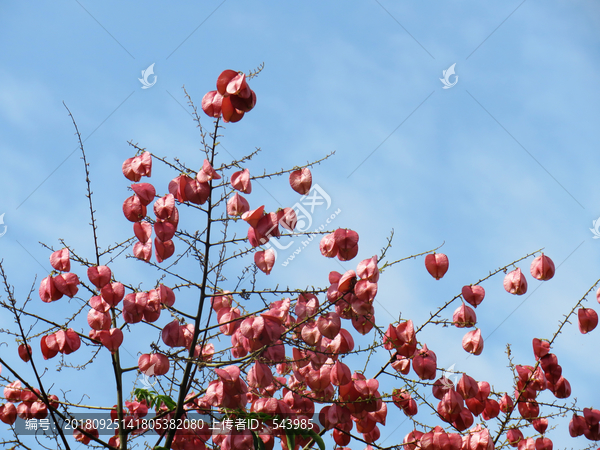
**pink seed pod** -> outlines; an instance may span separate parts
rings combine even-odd
[[[306,195],[310,190],[312,183],[312,176],[311,171],[307,168],[302,168],[304,169],[297,170],[290,173],[289,181],[291,186],[293,190],[302,195]]]
[[[236,192],[233,197],[230,198],[227,203],[227,214],[234,217],[242,215],[250,210],[249,204],[247,200]]]
[[[153,201],[156,194],[156,191],[153,185],[149,183],[139,183],[137,184],[132,184],[131,187],[139,199],[142,205],[146,206]]]
[[[269,275],[274,265],[275,261],[275,252],[271,249],[259,251],[254,254],[254,260],[257,267],[266,274]]]
[[[337,229],[333,234],[336,245],[338,249],[338,253],[337,256],[340,261],[348,261],[352,259],[357,255],[358,251],[358,245],[359,237],[358,233],[352,230],[346,229]]]
[[[484,288],[478,285],[472,285],[468,286],[464,286],[462,289],[462,295],[465,301],[471,305],[476,308],[483,300],[485,296],[485,292]]]
[[[467,332],[463,338],[462,343],[463,349],[468,352],[475,355],[479,355],[482,353],[484,344],[480,329],[478,329]]]
[[[517,295],[524,295],[527,291],[527,282],[525,277],[522,273],[520,267],[515,270],[510,272],[505,276],[503,284],[506,291],[512,294]]]
[[[472,327],[476,324],[477,320],[476,316],[475,311],[471,308],[462,303],[454,312],[453,317],[453,323],[456,327],[461,328],[468,328]]]
[[[252,191],[252,189],[250,177],[250,173],[248,169],[244,169],[241,171],[235,172],[231,177],[231,184],[233,188],[237,190],[246,194],[250,194]]]
[[[159,375],[165,375],[169,371],[170,367],[170,363],[168,359],[165,355],[153,353],[154,354],[143,354],[139,357],[138,362],[138,367],[141,372],[148,376]]]
[[[102,289],[105,285],[109,283],[112,275],[111,270],[106,266],[93,266],[88,268],[87,273],[89,279],[98,289]]]
[[[59,250],[52,253],[50,257],[50,262],[53,268],[56,270],[64,272],[70,272],[70,257],[69,250],[65,248],[66,249]]]
[[[448,269],[449,265],[448,257],[444,254],[440,253],[435,253],[426,255],[425,260],[425,265],[428,272],[437,280],[441,279],[444,276]]]
[[[546,256],[542,253],[542,254],[533,260],[530,269],[531,275],[538,280],[545,281],[550,279],[554,276],[555,272],[555,266],[553,262],[550,258]]]
[[[327,235],[326,235],[321,239],[320,244],[320,250],[322,255],[326,257],[331,258],[337,256],[338,250],[337,245],[334,238],[334,234],[332,233]]]

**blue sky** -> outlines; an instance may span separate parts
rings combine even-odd
[[[183,84],[198,105],[223,69],[248,71],[264,62],[265,70],[250,82],[258,97],[257,106],[239,123],[227,125],[221,143],[236,158],[260,147],[263,152],[248,165],[252,173],[306,163],[335,151],[335,156],[313,170],[313,180],[325,189],[341,212],[332,226],[353,228],[361,235],[358,259],[344,265],[345,270],[379,251],[393,227],[395,236],[389,258],[398,259],[442,245],[451,262],[448,274],[437,283],[426,273],[422,258],[404,262],[382,274],[375,316],[381,326],[401,316],[421,323],[436,306],[458,294],[461,287],[542,246],[558,267],[555,279],[542,284],[528,276],[529,292],[524,298],[504,293],[501,275],[484,282],[488,297],[476,311],[487,347],[480,357],[467,358],[460,346],[461,330],[435,329],[425,331],[421,340],[438,353],[439,365],[465,371],[475,378],[489,380],[499,392],[511,388],[504,347],[510,342],[516,363],[532,364],[531,338],[549,338],[563,316],[598,278],[600,243],[589,229],[600,214],[598,102],[600,8],[594,1],[523,1],[495,2],[371,1],[350,3],[205,1],[201,4],[151,1],[126,5],[113,1],[98,3],[79,0],[48,4],[4,3],[0,5],[0,157],[0,214],[5,213],[6,234],[0,240],[0,255],[20,296],[25,295],[37,274],[38,281],[49,273],[48,253],[38,242],[58,246],[58,238],[65,238],[81,252],[91,251],[83,172],[73,128],[62,102],[72,111],[83,136],[91,170],[101,241],[105,245],[129,237],[131,231],[120,210],[128,185],[119,168],[132,153],[128,140],[168,158],[179,157],[193,166],[201,164],[200,139],[182,91]],[[600,343],[597,332],[582,336],[573,322],[557,339],[554,350],[581,406],[600,406],[596,378],[600,365],[594,351]],[[329,270],[342,270],[334,261],[322,259],[315,244],[286,267],[277,266],[272,276],[259,278],[268,286],[275,284],[326,285]],[[249,200],[273,209],[293,204],[298,198],[281,179],[262,183]],[[562,425],[550,434],[557,446],[584,447],[585,439],[571,439]],[[391,424],[382,430],[384,445],[397,444],[410,429],[408,421],[392,434]],[[114,265],[131,278],[149,276],[141,265],[122,260]],[[138,77],[153,62],[156,85],[143,90]],[[439,78],[454,63],[457,85],[445,90]],[[157,167],[152,179],[161,192],[173,175]],[[135,364],[137,348],[131,344],[131,362]],[[527,275],[531,258],[520,265]],[[44,314],[65,314],[45,308]],[[592,294],[588,306],[597,305]]]

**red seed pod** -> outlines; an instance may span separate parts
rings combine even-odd
[[[435,381],[432,387],[432,394],[436,399],[441,400],[448,391],[454,388],[454,383],[450,380],[443,376]],[[411,360],[405,359],[409,362]]]
[[[149,241],[151,237],[152,233],[152,226],[149,222],[143,221],[134,223],[133,227],[134,233],[140,242],[145,243]]]
[[[260,220],[264,214],[264,205],[261,206],[253,210],[248,211],[242,214],[241,218],[248,223],[251,227],[255,228]]]
[[[440,417],[445,421],[451,423],[460,417],[460,413],[464,408],[464,401],[460,394],[454,390],[448,390],[444,395],[441,400],[438,404],[437,411]]]
[[[256,230],[257,234],[266,238],[269,239],[272,237],[280,237],[279,223],[278,222],[277,214],[273,212],[264,215],[260,218],[256,226]]]
[[[456,327],[461,328],[469,328],[475,326],[477,320],[475,311],[471,308],[462,303],[453,313],[453,323]]]
[[[484,288],[478,285],[472,285],[468,286],[464,286],[462,289],[462,295],[465,301],[471,305],[476,308],[483,300],[485,296],[485,292]]]
[[[463,338],[462,343],[463,349],[468,352],[475,355],[479,355],[482,353],[484,344],[483,338],[481,337],[481,333],[480,329],[477,329],[467,332]]]
[[[271,249],[264,250],[255,252],[254,256],[254,260],[257,267],[266,274],[269,275],[274,265],[275,261],[275,252]]]
[[[155,199],[156,191],[153,185],[149,183],[139,183],[137,184],[132,184],[131,187],[139,199],[142,205],[146,206],[151,203]]]
[[[434,380],[436,375],[437,361],[436,354],[432,351],[428,349],[426,344],[424,344],[422,349],[417,352],[413,359],[413,368],[415,372],[421,380]]]
[[[477,416],[481,414],[484,410],[486,405],[485,400],[480,400],[477,398],[473,398],[465,400],[466,405],[468,409],[473,415]]]
[[[175,295],[172,289],[162,284],[160,284],[156,289],[149,291],[149,300],[156,296],[158,298],[159,302],[167,306],[172,307],[175,302]]]
[[[101,296],[107,304],[111,307],[117,306],[124,296],[125,291],[123,283],[118,282],[110,283],[103,286],[101,290]]]
[[[55,333],[57,346],[60,352],[67,355],[74,352],[80,348],[81,342],[79,335],[71,328],[64,330],[60,330]]]
[[[174,254],[175,249],[174,244],[172,240],[162,241],[156,237],[154,241],[155,249],[155,254],[158,264],[169,258]]]
[[[356,272],[358,277],[363,280],[367,280],[373,283],[377,283],[379,276],[378,261],[377,256],[373,256],[372,258],[366,259],[362,261],[358,264]]]
[[[474,422],[474,418],[472,413],[465,407],[460,413],[458,418],[454,421],[452,425],[459,431],[463,431],[472,426]]]
[[[588,308],[582,308],[578,310],[578,321],[579,329],[582,334],[586,334],[591,331],[595,329],[598,324],[598,316],[595,310]]]
[[[63,293],[58,290],[56,286],[54,277],[50,275],[41,281],[39,289],[39,293],[40,299],[44,302],[49,303],[57,300],[63,297]]]
[[[549,386],[551,391],[552,391],[556,398],[563,399],[570,397],[572,391],[570,384],[567,379],[561,376],[557,382],[551,386]]]
[[[157,219],[166,221],[171,219],[175,216],[177,209],[175,205],[175,198],[172,194],[168,194],[156,200],[154,204],[153,209]]]
[[[518,450],[536,450],[535,441],[533,438],[523,438],[518,446]]]
[[[499,405],[500,405],[500,409],[503,413],[508,414],[513,411],[514,405],[512,398],[510,397],[505,393],[500,400]]]
[[[170,368],[170,363],[168,359],[165,355],[153,353],[154,354],[142,354],[138,360],[138,364],[139,370],[147,376],[162,375],[166,374]]]
[[[98,332],[98,336],[103,346],[113,353],[119,348],[123,341],[123,334],[120,328],[112,328],[109,330],[102,330]]]
[[[202,168],[198,172],[196,176],[196,180],[201,183],[206,183],[213,179],[216,180],[221,179],[221,177],[212,166],[210,162],[206,159],[204,159]]]
[[[351,372],[348,366],[340,361],[336,361],[331,370],[330,375],[330,380],[333,385],[337,386],[341,386],[347,384],[351,381]]]
[[[435,253],[426,255],[425,260],[425,265],[427,270],[430,274],[433,277],[437,280],[441,279],[444,276],[448,269],[449,265],[448,257],[444,254],[440,253]]]
[[[66,249],[59,250],[52,253],[50,257],[50,262],[53,268],[56,270],[64,272],[70,272],[70,257],[69,250],[65,248]]]
[[[144,243],[140,242],[135,243],[133,250],[133,255],[137,258],[144,261],[149,262],[151,258],[152,254],[152,240]]]
[[[334,233],[334,238],[338,251],[337,257],[341,261],[348,261],[352,259],[357,255],[358,251],[358,247],[359,235],[355,231],[347,229],[337,229]]]
[[[522,273],[520,267],[515,270],[510,272],[505,276],[503,284],[506,291],[512,294],[519,295],[524,295],[527,291],[527,282],[525,277]]]
[[[171,240],[174,236],[177,230],[177,225],[170,222],[161,220],[157,220],[154,225],[154,229],[157,239],[164,242]]]
[[[242,169],[244,170],[233,173],[231,177],[231,184],[233,188],[237,190],[246,194],[250,194],[252,191],[252,189],[250,177],[250,173],[248,169]]]
[[[569,434],[573,437],[577,437],[583,435],[588,426],[583,416],[578,416],[577,414],[573,414],[573,416],[569,424]]]
[[[492,399],[487,399],[485,402],[485,408],[482,414],[482,418],[487,421],[497,417],[500,412],[500,408],[499,404],[496,400]]]
[[[133,165],[134,160],[137,160],[135,165],[139,168],[139,161],[138,157],[132,157],[125,160],[122,165],[122,171],[125,177],[131,181],[136,182],[140,180],[142,175],[138,173],[134,169]]]
[[[93,266],[88,268],[87,273],[89,279],[98,289],[102,289],[106,285],[109,283],[112,275],[111,270],[106,266]]]
[[[230,198],[227,203],[227,214],[231,216],[240,216],[249,211],[250,209],[248,201],[243,197],[236,192],[233,197]]]
[[[318,329],[322,335],[330,339],[334,339],[340,331],[341,327],[341,321],[340,316],[334,312],[330,312],[319,317],[317,321],[317,325]]]
[[[407,321],[399,323],[396,329],[396,334],[400,345],[396,347],[398,354],[408,358],[412,357],[415,352],[417,347],[416,334],[414,329],[414,325],[411,319]],[[414,361],[413,366],[414,368]]]
[[[222,111],[222,114],[224,122],[229,122],[234,123],[240,121],[244,115],[244,111],[241,110],[235,107],[233,103],[233,99],[238,97],[228,96],[223,98],[221,107]]]
[[[543,341],[537,338],[534,338],[532,342],[533,347],[533,351],[536,358],[536,360],[542,358],[548,354],[550,349],[550,343],[547,341]]]
[[[48,415],[48,410],[46,404],[45,404],[40,401],[35,401],[31,404],[31,408],[30,408],[33,418],[36,419],[40,420],[41,419],[45,419]]]
[[[123,212],[127,220],[134,222],[139,222],[143,220],[147,213],[147,209],[138,196],[135,194],[125,200],[123,204]]]
[[[320,250],[323,256],[330,258],[337,256],[338,250],[334,237],[333,233],[326,235],[321,239],[320,244]]]
[[[110,313],[97,311],[96,309],[91,309],[88,313],[87,320],[90,327],[94,330],[106,330],[110,329],[112,324],[111,319]]]
[[[208,199],[210,195],[211,188],[209,182],[201,182],[196,179],[192,179],[185,185],[184,190],[185,196],[189,202],[200,205],[203,205]]]
[[[306,195],[310,190],[312,183],[312,176],[311,172],[308,168],[304,168],[291,172],[289,178],[290,185],[294,191],[302,195]]]
[[[536,439],[535,444],[535,449],[538,450],[553,450],[553,443],[549,438],[543,437],[541,437]]]
[[[11,425],[15,423],[17,416],[17,409],[13,403],[9,402],[0,406],[0,421],[6,424]]]
[[[54,284],[57,290],[68,297],[72,298],[76,295],[78,291],[79,279],[76,274],[69,272],[65,273],[62,273],[54,277]]]
[[[554,276],[555,272],[555,266],[553,262],[550,258],[546,256],[542,253],[542,254],[533,260],[530,269],[531,275],[538,280],[545,281],[550,279]]]
[[[257,360],[248,372],[247,379],[248,385],[256,389],[262,389],[266,388],[273,383],[274,378],[269,366]]]
[[[506,432],[507,439],[509,443],[512,447],[518,447],[519,442],[525,438],[519,428],[511,428]]]
[[[533,400],[524,401],[520,400],[518,403],[518,408],[519,412],[524,419],[528,420],[532,420],[538,417],[540,409],[537,401]]]
[[[297,225],[298,219],[296,212],[292,208],[286,207],[277,211],[277,220],[281,227],[289,231],[293,231]]]
[[[418,430],[414,430],[408,434],[404,437],[403,444],[404,450],[416,450],[422,448],[420,444],[420,440],[424,433]]]
[[[41,338],[41,350],[43,358],[46,360],[50,359],[57,355],[59,350],[58,347],[55,334],[50,334]]]
[[[545,433],[548,426],[548,420],[545,418],[540,418],[532,421],[531,423],[534,428],[538,433],[543,434]]]
[[[163,328],[162,333],[162,339],[165,344],[171,347],[185,347],[185,337],[183,332],[183,328],[177,320],[173,320]]]
[[[216,91],[210,91],[204,95],[201,105],[204,112],[210,117],[214,117],[216,118],[221,116],[221,109],[223,97],[219,92],[215,90]]]
[[[142,176],[151,176],[152,162],[151,154],[147,152],[142,153],[142,154],[125,160],[122,166],[122,171],[126,178],[132,181],[136,182],[140,180]]]
[[[471,377],[465,374],[463,374],[456,387],[457,392],[461,395],[463,399],[467,399],[476,397],[478,395],[479,391],[478,383]]]
[[[192,178],[187,175],[181,174],[169,182],[168,189],[170,193],[176,200],[180,202],[184,202],[188,200],[185,192],[185,188],[188,183],[192,181]]]
[[[18,352],[19,356],[24,362],[28,362],[31,358],[32,350],[31,346],[28,344],[20,344],[18,348]]]
[[[393,363],[392,361],[391,365],[395,370],[401,374],[406,375],[410,372],[411,362],[410,364],[411,359],[398,355],[397,354],[397,358]]]

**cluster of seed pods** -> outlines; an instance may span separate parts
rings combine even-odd
[[[20,381],[16,380],[14,382],[7,384],[3,391],[3,395],[7,402],[0,406],[0,421],[9,425],[13,425],[18,417],[24,420],[35,419],[45,419],[48,415],[48,407],[42,400],[41,392],[37,388],[31,389],[23,388]],[[58,408],[58,397],[55,395],[48,395],[48,400],[51,408]]]
[[[448,433],[441,427],[437,426],[427,433],[415,430],[406,435],[403,441],[403,448],[406,450],[493,450],[495,446],[488,430],[477,425],[466,434],[462,435],[457,433]]]
[[[245,74],[230,70],[225,70],[219,76],[217,80],[217,90],[210,91],[202,98],[202,110],[210,117],[222,117],[225,122],[237,122],[242,119],[245,113],[253,109],[256,103],[256,95],[252,89],[248,86]]]
[[[184,409],[204,411],[212,407],[245,410],[290,418],[307,419],[313,417],[316,402],[333,402],[320,410],[319,419],[325,430],[332,430],[336,445],[348,446],[354,426],[368,444],[380,439],[379,425],[386,425],[387,407],[379,392],[379,382],[352,370],[339,358],[355,349],[351,334],[342,327],[342,319],[349,320],[357,332],[367,335],[375,325],[373,302],[376,296],[379,273],[376,255],[359,263],[355,271],[330,272],[326,308],[322,308],[313,293],[302,293],[294,302],[288,298],[270,304],[266,312],[243,317],[229,292],[218,293],[211,299],[221,333],[231,337],[231,357],[240,358],[257,351],[254,363],[243,373],[236,364],[215,369],[216,379],[210,382],[203,396],[190,395]],[[433,396],[438,400],[437,415],[461,433],[471,428],[477,415],[487,421],[516,409],[543,437],[526,440],[519,429],[507,430],[508,444],[521,450],[552,450],[552,442],[544,436],[549,421],[539,417],[538,393],[549,389],[559,399],[568,398],[572,391],[546,341],[533,340],[536,367],[515,365],[518,377],[513,400],[507,393],[497,400],[490,397],[490,385],[464,374],[456,385],[443,376],[433,383]],[[156,190],[151,183],[138,183],[142,177],[151,177],[152,157],[147,151],[126,160],[121,168],[135,193],[123,203],[123,213],[132,224],[137,241],[132,252],[140,260],[151,261],[153,230],[155,258],[160,263],[175,254],[173,241],[180,218],[175,202],[202,205],[210,198],[210,181],[222,178],[207,159],[195,177],[183,173],[169,183],[168,194],[154,201],[155,223],[145,220],[148,206],[156,199]],[[122,316],[125,323],[156,322],[164,306],[174,306],[174,292],[163,284],[151,291],[126,294],[123,284],[111,281],[113,275],[107,266],[89,267],[87,277],[100,293],[89,300],[90,337],[114,353],[123,342],[123,333],[113,325],[117,306],[123,299]],[[293,232],[297,222],[296,212],[289,207],[266,213],[264,205],[252,210],[243,195],[252,193],[250,171],[245,168],[232,174],[230,181],[235,193],[228,200],[226,210],[230,217],[239,217],[248,224],[248,243],[256,248],[281,235],[281,229]],[[405,320],[394,326],[390,324],[384,336],[384,348],[395,351],[392,368],[406,376],[412,368],[420,380],[436,380],[437,355],[424,344],[419,348],[412,320]],[[217,90],[207,93],[201,105],[206,114],[235,123],[254,107],[256,97],[243,74],[224,70],[217,82]],[[464,434],[448,433],[438,426],[426,433],[414,430],[404,438],[404,450],[487,450],[495,448],[488,430],[478,425]],[[79,278],[71,272],[68,248],[53,253],[49,259],[56,272],[40,282],[39,297],[46,303],[78,294]],[[34,392],[21,389],[19,381],[9,384],[3,393],[10,402],[0,407],[0,421],[13,424],[16,418],[46,418],[47,408]],[[212,435],[210,430],[200,429],[191,434],[176,434],[172,449],[204,449],[209,438],[223,450],[253,448],[253,436],[248,432]],[[339,228],[321,239],[320,251],[326,257],[349,261],[358,254],[358,232]],[[477,322],[475,310],[485,297],[485,290],[476,284],[462,287],[463,303],[453,312],[452,323],[459,328],[473,328]],[[80,347],[80,336],[71,328],[41,337],[42,357],[53,358],[57,353],[70,354]],[[592,440],[600,439],[600,411],[585,408],[582,416],[574,415],[569,428],[572,437],[583,435]],[[173,320],[161,330],[164,345],[190,349],[195,327]],[[171,369],[168,357],[160,353],[141,354],[137,366],[146,376],[165,375]],[[409,417],[418,413],[417,402],[407,389],[393,389],[392,402]],[[294,191],[305,196],[312,187],[312,175],[308,167],[290,172],[289,183]],[[449,269],[448,256],[435,252],[424,259],[427,272],[438,281]],[[543,254],[532,261],[530,275],[539,280],[550,280],[555,274],[553,261]],[[519,267],[505,276],[504,287],[510,294],[521,295],[527,293],[527,281]],[[478,356],[484,348],[480,329],[469,330],[462,340],[464,350]],[[275,254],[271,249],[254,252],[255,266],[268,275],[274,267]],[[580,331],[585,334],[597,326],[598,316],[592,308],[582,308],[578,313]],[[149,413],[146,401],[126,402],[125,420],[136,421]],[[195,357],[210,362],[215,346],[196,346]],[[286,359],[284,340],[290,337],[297,342],[291,360]],[[19,346],[19,355],[26,363],[32,354],[30,345]],[[259,436],[267,448],[274,448],[274,434]],[[87,445],[91,438],[78,431],[74,438]],[[305,446],[310,439],[298,436],[295,443]],[[115,435],[108,443],[117,447],[120,439]],[[86,424],[86,430],[97,437],[97,430]],[[51,395],[54,407],[59,398]],[[273,397],[281,389],[281,399]]]

